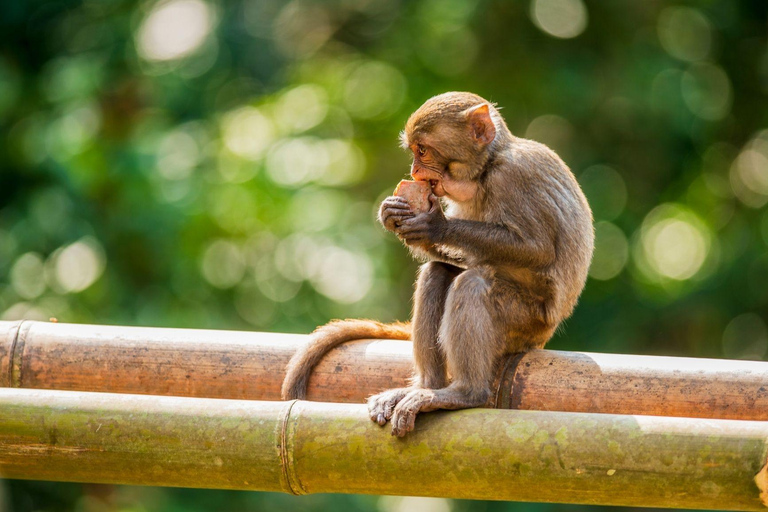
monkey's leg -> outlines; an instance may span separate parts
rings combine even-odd
[[[438,342],[438,337],[441,320],[444,314],[446,299],[451,282],[463,269],[443,263],[432,261],[421,266],[414,296],[413,333],[414,359],[416,372],[411,387],[392,389],[371,397],[368,401],[369,413],[372,420],[383,425],[390,419],[398,402],[412,390],[422,388],[441,388],[447,385],[445,354]]]
[[[446,359],[443,349],[438,342],[441,323],[444,316],[447,298],[452,282],[464,270],[445,263],[433,261],[422,265],[417,283],[414,299],[413,324],[413,337],[414,359],[416,373],[413,381],[414,387],[434,389],[444,388],[447,384]]]
[[[440,332],[440,344],[446,356],[448,370],[452,378],[451,385],[442,389],[415,389],[402,398],[394,409],[392,420],[392,434],[401,437],[414,428],[416,415],[422,411],[426,412],[438,409],[458,409],[475,407],[485,404],[490,395],[496,363],[504,352],[504,342],[507,322],[494,314],[493,307],[495,297],[490,276],[477,269],[469,269],[454,280],[447,297]]]

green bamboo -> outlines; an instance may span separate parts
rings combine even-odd
[[[612,505],[742,510],[761,510],[760,488],[764,486],[768,422],[483,409],[421,414],[415,432],[402,439],[391,437],[388,430],[370,422],[364,405],[305,402],[269,402],[0,388],[0,474],[6,478],[292,492],[296,494],[330,492],[438,496],[460,498],[580,503]]]

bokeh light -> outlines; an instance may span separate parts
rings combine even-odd
[[[92,102],[74,102],[65,110],[61,116],[49,125],[45,143],[48,155],[60,160],[65,160],[84,151],[89,143],[97,134],[101,126],[101,112],[98,106]]]
[[[627,263],[629,252],[629,247],[626,235],[618,226],[606,221],[602,221],[595,224],[595,247],[592,262],[589,271],[589,276],[598,280],[608,280],[617,276],[622,270]]]
[[[690,211],[678,205],[668,203],[657,207],[646,216],[641,227],[641,235],[639,241],[639,249],[636,254],[640,267],[649,277],[657,279],[662,278],[680,281],[690,279],[701,269],[709,253],[711,242],[711,233],[702,221]]]
[[[275,317],[277,308],[275,301],[267,298],[254,283],[239,287],[234,299],[234,304],[238,313],[245,321],[254,326],[261,327],[267,327]]]
[[[426,68],[440,75],[447,76],[454,76],[463,73],[475,62],[479,49],[477,38],[468,24],[477,7],[477,3],[473,1],[459,0],[428,0],[418,3],[420,27],[418,41],[419,50],[417,54],[420,60]]]
[[[252,195],[246,190],[238,186],[226,184],[212,188],[209,197],[209,205],[208,212],[213,219],[224,231],[234,234],[246,234],[258,227],[257,212],[258,204]]]
[[[12,305],[0,315],[0,319],[7,321],[22,320],[47,321],[50,319],[50,315],[36,304],[28,302],[19,302]]]
[[[228,240],[221,239],[214,241],[206,248],[201,260],[201,271],[206,280],[212,285],[218,288],[231,288],[241,281],[245,273],[245,261],[239,246]]]
[[[715,64],[707,63],[699,63],[691,65],[683,74],[681,81],[682,92],[685,103],[692,113],[701,118],[710,121],[722,119],[730,112],[732,101],[732,89],[730,81],[724,70]]]
[[[740,201],[746,205],[755,208],[763,207],[768,201],[768,130],[763,130],[758,133],[747,143],[734,161],[730,169],[730,181],[733,192]]]
[[[291,200],[288,211],[288,216],[292,225],[292,231],[299,232],[315,232],[327,229],[334,225],[342,214],[345,206],[351,201],[342,193],[334,190],[307,188],[295,194]]]
[[[426,67],[441,75],[450,76],[461,74],[473,65],[479,52],[479,44],[473,32],[463,26],[448,30],[441,30],[431,35],[425,35],[422,40],[420,57]]]
[[[453,509],[451,500],[443,498],[417,497],[383,496],[378,499],[377,508],[381,512],[451,512]]]
[[[732,319],[725,328],[722,337],[722,350],[725,357],[731,359],[752,359],[759,360],[763,358],[768,350],[768,328],[762,318],[754,313],[744,313]]]
[[[536,26],[550,36],[565,39],[573,38],[581,34],[586,29],[588,21],[587,8],[582,0],[533,0],[531,6],[531,17]]]
[[[182,58],[192,53],[204,43],[213,26],[213,14],[209,5],[201,0],[168,0],[160,2],[153,7],[142,23],[137,33],[137,49],[140,56],[149,61],[166,61]]]
[[[661,11],[658,18],[657,29],[659,40],[663,48],[671,55],[679,59],[687,61],[701,61],[708,57],[712,46],[713,30],[710,22],[701,11],[690,7],[675,6],[668,7]]]
[[[188,178],[193,170],[198,164],[202,156],[202,151],[194,137],[189,133],[182,129],[178,129],[167,134],[162,140],[158,149],[157,162],[158,173],[163,177],[170,180],[178,180]]]
[[[222,134],[225,146],[233,153],[243,158],[251,160],[258,160],[274,140],[274,128],[272,123],[258,108],[246,106],[226,114],[222,120]]]
[[[323,144],[328,158],[328,167],[325,173],[318,177],[317,182],[324,185],[333,186],[341,186],[350,185],[359,182],[364,176],[366,169],[365,155],[359,147],[350,141],[335,139],[326,139]]]
[[[557,152],[563,158],[569,160],[571,142],[573,137],[573,127],[569,121],[558,115],[547,114],[535,118],[529,124],[524,133],[524,137],[544,144]]]
[[[85,55],[78,55],[74,56],[64,56],[53,59],[47,63],[42,72],[41,83],[42,91],[47,99],[56,103],[77,100],[82,100],[90,96],[97,90],[104,79],[104,60]]]
[[[287,56],[297,59],[310,57],[316,52],[329,40],[333,32],[333,28],[329,14],[323,6],[299,0],[295,0],[286,4],[275,19],[272,34],[275,43],[280,50]],[[258,28],[254,27],[254,31],[259,35],[267,35],[259,32]]]
[[[627,201],[627,189],[624,179],[615,169],[604,165],[594,165],[584,170],[578,177],[579,183],[589,203],[595,218],[605,220],[613,220],[623,212]]]
[[[33,299],[41,295],[46,290],[46,284],[44,278],[44,263],[42,258],[38,253],[29,252],[19,256],[14,263],[10,271],[10,282],[17,295],[25,299]]]
[[[280,185],[290,187],[297,187],[312,182],[328,172],[329,158],[324,142],[316,137],[299,137],[281,141],[272,148],[267,158],[267,173],[274,182]]]
[[[325,118],[329,109],[327,93],[319,86],[311,84],[304,84],[287,91],[279,98],[274,107],[274,118],[276,123],[285,131],[289,133],[299,133],[310,129],[321,123]]]
[[[373,285],[373,268],[370,260],[366,254],[352,252],[340,247],[329,246],[321,249],[317,255],[317,264],[313,270],[310,280],[315,289],[322,294],[340,303],[353,303],[360,300],[366,295]]]
[[[80,292],[88,288],[96,282],[102,274],[106,265],[106,260],[103,248],[93,237],[86,237],[54,252],[50,258],[55,280],[54,286],[62,290],[66,293],[75,293]]]
[[[404,100],[406,91],[406,81],[402,74],[394,67],[386,63],[373,61],[360,63],[352,69],[344,86],[344,105],[353,117],[364,119],[379,119],[391,116]]]

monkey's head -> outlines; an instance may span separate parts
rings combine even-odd
[[[467,186],[479,177],[491,153],[494,139],[507,130],[506,125],[492,104],[476,94],[461,92],[449,92],[431,98],[410,116],[401,135],[401,145],[414,154],[411,175],[416,181],[429,181],[435,194],[460,201],[468,200],[471,193]]]

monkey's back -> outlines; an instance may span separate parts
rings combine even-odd
[[[503,173],[510,186],[505,190],[496,189],[505,195],[487,199],[505,203],[505,209],[509,215],[523,226],[524,236],[530,237],[532,243],[554,243],[554,259],[534,271],[540,275],[542,285],[549,288],[547,303],[548,317],[557,324],[571,315],[585,284],[594,246],[594,232],[590,207],[572,172],[557,154],[545,145],[531,140],[516,138],[508,150],[501,155],[491,172]]]

